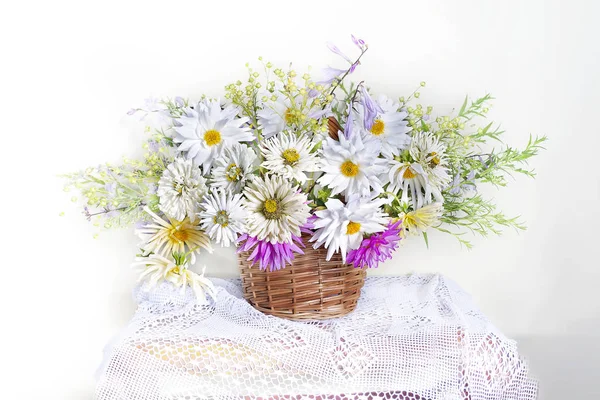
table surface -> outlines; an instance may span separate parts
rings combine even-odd
[[[139,308],[130,323],[107,347],[104,362],[100,369],[96,396],[100,400],[118,400],[141,399],[147,400],[252,399],[458,399],[513,399],[524,400],[537,398],[537,384],[529,375],[527,365],[519,356],[515,343],[502,335],[474,305],[471,298],[454,283],[441,275],[406,275],[408,276],[367,278],[357,309],[345,317],[322,321],[290,321],[264,315],[253,308],[243,299],[239,280],[212,279],[217,289],[217,301],[202,305],[197,303],[191,289],[183,292],[166,283],[152,289],[140,285],[134,294]]]

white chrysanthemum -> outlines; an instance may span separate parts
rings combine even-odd
[[[273,243],[291,243],[292,235],[297,236],[301,235],[300,227],[305,224],[309,216],[309,207],[307,203],[307,196],[292,185],[290,181],[280,176],[266,176],[262,178],[256,177],[249,182],[244,191],[246,208],[249,213],[247,220],[247,232],[250,236]]]
[[[446,146],[431,134],[420,132],[413,136],[409,151],[411,156],[420,164],[422,165],[424,170],[427,175],[431,191],[436,201],[440,202],[444,201],[441,191],[450,184],[452,177],[449,175],[448,162],[445,155]]]
[[[382,111],[377,116],[369,130],[362,126],[361,133],[365,141],[374,140],[378,141],[381,145],[381,153],[387,158],[391,158],[395,155],[399,155],[402,150],[408,147],[411,142],[411,138],[408,134],[411,130],[406,120],[408,113],[404,111],[398,111],[400,105],[393,100],[381,94],[376,101]],[[363,124],[364,120],[363,110],[359,107],[361,116],[360,123]]]
[[[310,241],[315,241],[314,249],[324,245],[327,249],[327,260],[331,260],[333,253],[341,252],[343,262],[345,262],[348,250],[359,248],[365,234],[374,233],[384,231],[389,220],[381,208],[382,205],[388,203],[388,199],[373,199],[369,197],[351,196],[346,205],[336,198],[329,199],[325,204],[328,209],[315,212],[318,219],[313,223],[316,230]]]
[[[176,126],[174,127],[176,134],[174,141],[179,144],[178,150],[186,153],[187,157],[195,160],[197,164],[202,165],[205,171],[209,170],[214,159],[219,153],[222,146],[240,142],[251,141],[255,139],[247,124],[249,120],[247,117],[237,118],[235,109],[231,107],[222,108],[218,101],[205,100],[198,103],[194,109],[188,109],[184,115],[176,119]]]
[[[194,253],[199,253],[202,248],[212,253],[209,237],[201,230],[200,225],[192,224],[188,218],[180,221],[169,218],[165,219],[159,216],[147,207],[143,209],[154,219],[151,222],[136,230],[136,234],[143,240],[141,247],[146,255],[154,253],[169,257],[176,253],[184,253],[191,252],[193,263],[195,259]]]
[[[371,192],[371,188],[377,193],[381,193],[383,189],[379,176],[385,172],[386,161],[378,157],[380,150],[380,144],[375,141],[363,142],[359,134],[354,134],[347,140],[344,135],[339,135],[339,142],[328,138],[323,148],[322,168],[324,175],[319,178],[318,183],[329,187],[332,191],[332,195],[344,192],[347,196],[353,194],[358,194],[362,196],[368,196]]]
[[[265,159],[261,166],[267,169],[273,174],[280,175],[289,180],[296,179],[299,183],[303,183],[307,181],[309,177],[304,172],[314,172],[319,170],[317,155],[310,152],[314,145],[308,137],[297,138],[295,134],[284,132],[265,141],[262,153]]]
[[[212,239],[223,246],[229,246],[237,240],[239,234],[245,232],[245,220],[247,217],[247,212],[242,203],[242,194],[227,195],[225,191],[221,191],[217,190],[205,198],[205,200],[202,204],[203,211],[198,214],[201,219],[201,226],[208,235]]]
[[[279,96],[277,100],[273,101],[265,102],[263,109],[259,110],[257,114],[260,127],[262,131],[263,138],[269,138],[278,133],[282,132],[286,125],[293,122],[294,117],[291,111],[291,102],[286,96]]]
[[[401,216],[402,222],[402,229],[401,234],[404,238],[407,233],[413,235],[418,235],[425,231],[429,228],[440,223],[440,219],[442,215],[443,209],[442,203],[433,203],[416,210],[411,211]]]
[[[205,303],[209,295],[213,300],[216,299],[216,290],[211,281],[204,277],[204,266],[201,276],[189,270],[188,264],[178,265],[170,258],[167,258],[157,254],[151,254],[150,256],[137,258],[133,266],[142,268],[139,279],[139,281],[144,281],[148,283],[149,289],[164,280],[172,283],[177,287],[181,287],[184,291],[188,286],[192,288],[196,295],[199,302]]]
[[[322,105],[312,105],[309,98],[308,104],[304,104],[305,98],[291,100],[286,96],[280,94],[275,101],[269,100],[263,104],[263,109],[259,110],[257,114],[259,125],[262,131],[263,138],[267,139],[281,132],[287,128],[297,127],[305,123],[311,118],[318,119],[329,112],[329,107],[323,109]]]
[[[257,157],[254,151],[244,144],[236,143],[231,146],[224,147],[220,157],[217,159],[211,173],[212,178],[210,184],[211,186],[223,189],[233,193],[240,193],[244,186],[247,180],[252,174],[257,166]]]
[[[164,171],[159,181],[157,193],[160,200],[159,209],[168,216],[177,220],[183,220],[187,215],[192,223],[195,221],[197,211],[199,211],[198,206],[207,191],[206,181],[202,176],[200,169],[192,160],[188,160],[181,158],[176,158]]]
[[[423,205],[431,202],[431,187],[429,184],[427,175],[421,164],[414,162],[401,162],[393,159],[389,161],[389,178],[390,184],[387,189],[388,192],[397,193],[400,189],[402,192],[401,202],[408,203],[410,198],[414,209],[421,208]]]

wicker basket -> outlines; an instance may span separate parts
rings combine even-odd
[[[326,261],[326,250],[322,248],[314,250],[310,245],[306,247],[304,255],[297,254],[293,263],[285,268],[277,271],[261,271],[256,264],[252,268],[247,260],[251,252],[241,252],[238,256],[242,285],[244,296],[249,303],[261,312],[283,318],[295,320],[336,318],[350,313],[356,306],[366,274],[364,270],[342,263],[340,254],[335,254],[330,261]],[[308,239],[303,236],[302,240]]]

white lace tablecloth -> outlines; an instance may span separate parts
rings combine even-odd
[[[440,275],[412,275],[402,277],[368,278],[357,309],[346,317],[325,321],[294,322],[267,316],[255,310],[243,299],[239,280],[212,279],[217,288],[217,301],[208,305],[196,305],[191,290],[183,294],[166,283],[148,292],[142,286],[135,294],[139,307],[129,326],[107,347],[104,363],[101,367],[96,396],[100,400],[190,400],[211,399],[260,400],[309,399],[396,399],[400,400],[443,399],[462,400],[473,399],[537,399],[537,384],[529,377],[526,363],[519,357],[515,343],[502,335],[477,309],[470,298],[457,285]]]

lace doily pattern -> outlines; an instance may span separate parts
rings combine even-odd
[[[519,357],[515,343],[502,335],[474,305],[470,297],[452,282],[440,275],[412,275],[401,277],[368,278],[356,310],[347,316],[333,320],[298,322],[284,320],[262,314],[243,300],[238,280],[212,279],[217,288],[217,301],[209,305],[197,305],[191,291],[182,292],[166,283],[149,291],[143,286],[137,288],[135,294],[139,307],[131,323],[106,349],[105,361],[100,370],[96,396],[98,400],[352,400],[476,400],[525,400],[537,398],[537,383],[529,376],[527,364]]]

